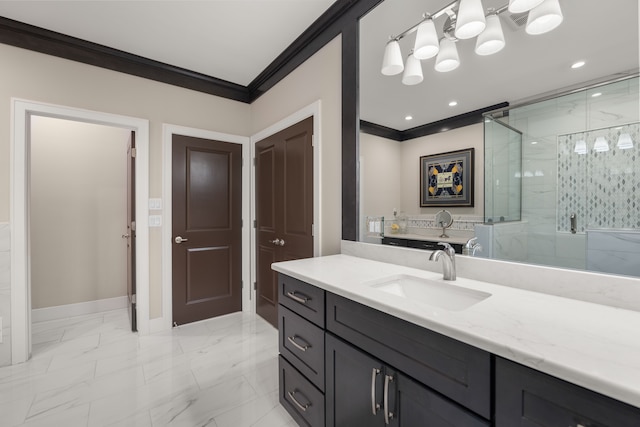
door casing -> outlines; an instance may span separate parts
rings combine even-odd
[[[136,163],[136,204],[138,235],[138,245],[136,249],[136,280],[138,287],[138,329],[141,334],[149,334],[149,243],[148,220],[149,156],[149,121],[143,119],[12,98],[11,103],[10,170],[11,286],[11,364],[26,362],[31,354],[31,302],[29,222],[29,179],[30,169],[29,160],[30,146],[28,125],[30,116],[37,115],[124,128],[135,131],[138,144]]]
[[[249,147],[250,139],[246,137],[168,124],[163,124],[163,174],[162,197],[163,201],[162,218],[163,225],[162,232],[162,316],[152,321],[151,330],[154,332],[171,329],[173,324],[172,315],[173,311],[172,296],[172,214],[171,210],[172,202],[172,138],[174,134],[238,144],[242,145],[243,166],[242,171],[242,219],[243,223],[242,232],[242,279],[243,283],[242,298],[242,311],[251,311],[250,290],[250,261],[251,257],[250,238],[250,189],[251,169],[249,165],[250,151]]]
[[[265,129],[257,133],[251,137],[251,202],[251,250],[254,255],[257,247],[257,233],[253,225],[256,218],[256,210],[255,165],[253,161],[256,155],[255,144],[260,141],[285,129],[309,117],[313,117],[313,194],[314,252],[314,257],[322,256],[321,207],[321,149],[322,145],[321,124],[321,101],[318,100]],[[251,296],[252,312],[255,312],[256,291],[253,286],[257,279],[255,255],[251,257]]]

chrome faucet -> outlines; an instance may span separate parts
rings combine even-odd
[[[465,255],[475,256],[476,251],[481,252],[482,252],[482,246],[477,242],[478,238],[476,237],[472,237],[474,238],[469,239],[465,245],[464,245],[462,250],[462,254]]]
[[[444,246],[444,250],[437,250],[431,253],[429,260],[432,261],[438,261],[441,257],[443,260],[443,280],[456,280],[455,255],[455,251],[453,247],[449,244],[444,242],[438,242],[439,245]]]

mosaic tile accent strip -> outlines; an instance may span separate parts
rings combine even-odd
[[[640,124],[636,123],[632,125],[558,136],[558,175],[557,232],[571,232],[570,216],[575,213],[577,220],[577,233],[583,233],[589,228],[640,229],[640,169],[637,164],[640,160]],[[596,142],[602,147],[600,152],[593,149]],[[631,138],[631,146],[628,139],[620,137],[627,133]]]
[[[473,231],[475,224],[479,224],[483,223],[483,217],[465,216],[458,216],[452,215],[453,219],[453,223],[449,229]],[[435,216],[427,218],[423,217],[413,217],[408,219],[407,228],[434,229],[440,228],[436,225]]]

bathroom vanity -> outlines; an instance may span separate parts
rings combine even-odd
[[[467,279],[445,282],[441,274],[345,255],[337,255],[274,264],[273,269],[279,272],[280,402],[301,426],[417,426],[432,425],[512,427],[516,426],[629,427],[640,425],[640,337],[637,331],[640,313]]]

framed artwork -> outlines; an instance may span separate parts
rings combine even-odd
[[[420,207],[474,207],[474,202],[474,169],[474,148],[420,157]]]

